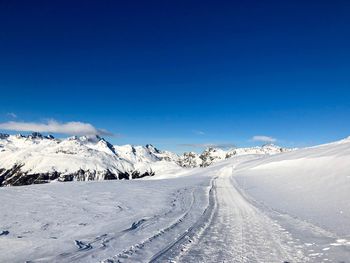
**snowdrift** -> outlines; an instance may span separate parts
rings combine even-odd
[[[350,235],[350,138],[337,142],[281,154],[241,164],[234,171],[234,178],[245,192],[259,202],[278,211],[294,216],[328,230],[337,235]]]

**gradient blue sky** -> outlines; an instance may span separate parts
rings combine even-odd
[[[88,123],[120,135],[107,139],[117,144],[142,144],[151,143],[161,148],[179,151],[196,149],[183,144],[231,143],[241,146],[261,144],[250,139],[257,134],[277,138],[277,144],[299,147],[318,144],[350,136],[350,1],[61,1],[0,1],[0,121],[44,122],[50,118],[60,122],[79,121]]]

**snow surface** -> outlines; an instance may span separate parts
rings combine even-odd
[[[2,206],[0,217],[0,262],[170,262],[244,262],[248,263],[317,262],[349,262],[350,256],[350,165],[350,139],[334,143],[273,155],[251,154],[237,155],[223,161],[219,161],[206,168],[183,169],[171,168],[167,173],[147,179],[127,181],[74,182],[0,188],[0,202]]]
[[[121,254],[115,258],[125,258],[124,252],[137,250],[136,244],[147,246],[149,238],[156,237],[152,241],[152,245],[143,251],[139,259],[150,257],[157,252],[160,247],[175,235],[186,230],[199,216],[206,205],[210,177],[187,176],[182,179],[119,181],[101,181],[58,183],[50,184],[0,188],[0,195],[1,211],[0,218],[0,233],[8,230],[8,234],[0,236],[0,262],[97,262]],[[178,221],[185,216],[187,221],[177,225]],[[163,234],[156,238],[159,233]]]
[[[300,150],[275,156],[243,165],[238,168],[235,177],[238,182],[247,189],[246,191],[256,199],[269,205],[278,210],[304,218],[311,222],[317,223],[321,226],[337,234],[345,234],[350,236],[350,201],[350,140]]]

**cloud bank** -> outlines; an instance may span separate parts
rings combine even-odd
[[[17,115],[16,114],[12,112],[8,112],[6,115],[9,117],[13,118],[17,118]]]
[[[114,135],[106,130],[96,128],[92,125],[88,123],[78,122],[71,122],[61,123],[54,120],[50,120],[46,123],[26,122],[17,122],[13,121],[2,123],[0,123],[0,129],[7,130],[17,131],[22,132],[42,132],[63,134],[70,135],[105,135],[109,136]]]
[[[254,141],[259,142],[272,143],[277,141],[277,139],[269,136],[257,135],[258,136],[253,136],[251,140]]]

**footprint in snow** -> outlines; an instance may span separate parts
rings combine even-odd
[[[79,249],[80,250],[88,250],[92,249],[92,247],[90,243],[86,243],[82,241],[78,240],[75,240],[75,244]]]
[[[132,223],[131,227],[123,231],[129,231],[134,230],[138,228],[140,226],[145,222],[147,221],[147,220],[143,218],[143,219],[140,220]]]
[[[0,232],[0,236],[5,236],[9,234],[9,231],[5,230]]]

